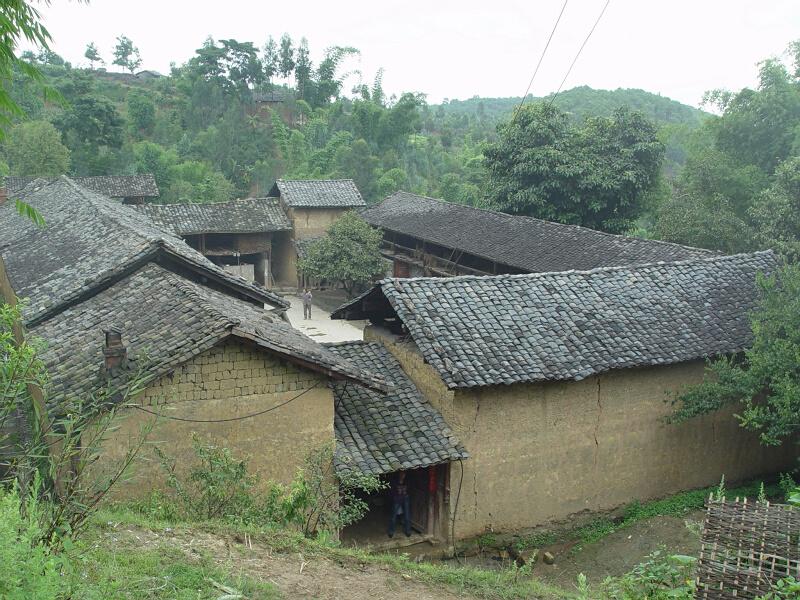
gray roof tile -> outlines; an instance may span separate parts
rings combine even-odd
[[[135,205],[130,207],[147,215],[162,228],[180,235],[204,233],[249,233],[291,230],[291,224],[276,198],[249,198],[227,202],[200,204],[173,204],[163,205],[153,204]]]
[[[315,207],[320,208],[333,207],[340,207],[344,208],[365,206],[365,202],[352,179],[332,180],[286,180],[278,179],[270,192],[271,196],[279,196],[289,207]]]
[[[362,215],[371,225],[417,238],[477,256],[527,272],[546,272],[570,270],[586,270],[604,266],[617,266],[708,257],[716,254],[706,250],[657,241],[610,234],[574,225],[566,225],[523,216],[517,216],[450,203],[401,191],[390,196],[376,206],[362,211]]]
[[[346,342],[325,345],[330,351],[366,371],[380,373],[387,381],[390,389],[385,396],[358,384],[336,383],[334,389],[336,400],[335,426],[336,442],[335,466],[337,470],[357,468],[363,472],[376,475],[404,469],[414,469],[469,457],[467,452],[445,422],[439,412],[425,400],[417,388],[404,372],[395,358],[380,343]]]
[[[27,321],[34,321],[77,299],[95,287],[103,285],[148,261],[165,259],[215,282],[235,294],[240,294],[283,310],[289,305],[284,299],[258,285],[231,274],[214,264],[179,238],[158,228],[147,216],[79,186],[68,178],[63,177],[48,183],[41,180],[31,183],[19,195],[43,215],[47,225],[41,229],[29,220],[17,214],[12,201],[0,206],[0,253],[4,258],[10,279],[19,297],[30,300],[25,315]]]
[[[146,381],[152,380],[230,337],[246,340],[269,352],[291,361],[297,361],[337,378],[346,378],[380,389],[385,387],[384,380],[307,337],[274,314],[183,277],[151,262],[99,293],[31,328],[31,334],[45,341],[46,347],[42,357],[47,367],[50,379],[49,397],[55,400],[86,398],[105,387],[105,380],[101,377],[103,330],[113,326],[120,329],[134,369],[141,366]]]
[[[475,277],[388,279],[333,313],[332,318],[353,318],[397,314],[428,363],[436,369],[449,388],[458,388],[550,380],[578,380],[613,369],[676,363],[740,351],[752,342],[748,315],[757,303],[756,273],[771,273],[778,261],[771,251],[670,263],[550,273]]]
[[[154,176],[150,174],[140,174],[140,175],[72,177],[74,182],[91,191],[113,198],[140,197],[159,197],[159,191]],[[18,193],[37,178],[31,177],[7,177],[5,184],[9,193]],[[45,181],[53,181],[58,178],[46,178]]]

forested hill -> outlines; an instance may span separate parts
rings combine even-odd
[[[553,104],[580,119],[590,116],[608,116],[621,106],[628,106],[643,113],[650,119],[659,124],[685,124],[691,126],[698,126],[706,115],[703,111],[663,96],[639,89],[624,89],[608,90],[596,89],[586,86],[581,86],[560,93]],[[521,97],[494,98],[473,97],[467,100],[450,100],[432,107],[437,110],[440,105],[445,115],[466,115],[482,117],[492,121],[504,120],[519,106]],[[551,96],[540,98],[529,96],[526,102],[540,100],[549,100]]]
[[[64,103],[44,102],[40,89],[20,72],[15,74],[11,92],[27,116],[15,123],[0,146],[0,175],[45,176],[65,173],[77,176],[153,172],[160,188],[162,202],[210,202],[263,193],[276,178],[353,178],[368,202],[376,202],[399,189],[472,205],[483,203],[488,192],[484,161],[485,148],[498,141],[498,125],[507,118],[520,99],[474,99],[431,106],[423,94],[409,93],[389,97],[383,89],[380,70],[372,82],[354,85],[345,62],[359,51],[349,47],[328,48],[319,63],[311,63],[307,39],[297,45],[285,34],[279,43],[271,38],[261,50],[253,42],[208,39],[185,64],[175,66],[164,76],[149,71],[137,72],[139,64],[132,41],[121,36],[113,65],[127,69],[128,74],[99,68],[103,59],[90,44],[86,56],[92,68],[76,68],[51,51],[24,57],[43,72],[50,86],[61,94]],[[663,170],[674,176],[685,162],[687,142],[703,116],[700,111],[671,100],[639,90],[601,91],[584,87],[565,91],[555,102],[575,116],[608,116],[623,105],[642,110],[657,125],[659,137],[666,147]]]

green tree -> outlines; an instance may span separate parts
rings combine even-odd
[[[800,264],[785,265],[770,277],[759,277],[760,303],[751,316],[753,345],[740,356],[721,357],[710,362],[707,375],[702,383],[690,388],[679,397],[680,402],[672,419],[679,422],[717,410],[725,405],[741,403],[737,418],[743,427],[760,433],[762,444],[778,445],[795,437],[800,430],[800,308]]]
[[[139,68],[142,62],[138,48],[134,46],[133,41],[124,35],[120,35],[117,39],[117,43],[113,51],[114,59],[113,64],[117,65],[127,70],[132,73]]]
[[[405,171],[401,168],[395,167],[384,172],[377,182],[377,197],[380,199],[384,198],[407,187],[408,183],[408,177]]]
[[[308,87],[310,81],[312,70],[312,63],[310,59],[310,55],[307,38],[303,37],[297,50],[297,58],[294,72],[295,78],[295,84],[297,92],[297,97],[309,101],[310,97]]]
[[[155,104],[148,93],[142,90],[136,89],[130,92],[127,99],[127,106],[129,123],[134,133],[138,136],[144,136],[151,133],[155,124],[155,117],[156,113]]]
[[[87,44],[84,56],[90,63],[90,69],[94,70],[94,64],[96,63],[105,64],[96,46],[93,42],[89,42],[91,43]]]
[[[800,261],[800,156],[788,159],[778,166],[772,185],[763,191],[750,210],[750,216],[753,222],[756,240],[759,246],[773,248],[792,261]]]
[[[279,52],[278,71],[284,79],[288,79],[294,70],[295,69],[294,50],[291,37],[286,32],[281,36]]]
[[[305,257],[299,261],[299,268],[307,276],[319,280],[340,282],[348,295],[352,296],[355,286],[368,283],[383,273],[385,269],[384,262],[380,253],[380,246],[382,239],[382,233],[368,224],[356,212],[347,212],[330,226],[326,235],[309,246]]]
[[[29,121],[15,126],[11,130],[5,145],[6,155],[8,159],[11,173],[18,176],[55,176],[67,173],[69,169],[70,159],[69,149],[62,143],[60,134],[51,123],[44,121]]]
[[[43,74],[30,60],[23,59],[17,54],[20,42],[24,41],[43,50],[48,50],[51,39],[49,32],[41,22],[40,14],[30,3],[23,0],[4,0],[2,4],[2,27],[0,27],[0,80],[8,82],[13,80],[15,73],[20,73],[24,81],[31,81],[47,94],[52,95],[52,90],[46,86]],[[3,84],[0,88],[0,138],[14,119],[24,116],[24,110],[16,100],[9,86]]]
[[[273,77],[279,73],[279,58],[277,45],[272,36],[269,36],[268,40],[263,49],[262,58],[262,63],[264,70],[265,79],[268,84],[271,83]]]
[[[657,186],[665,147],[657,140],[655,127],[640,114],[626,109],[618,109],[611,118],[592,117],[579,125],[572,124],[568,115],[550,104],[540,103],[527,106],[518,112],[515,119],[499,128],[500,140],[485,151],[487,169],[490,179],[490,202],[497,210],[590,227],[616,233],[628,230],[642,211],[645,196]]]

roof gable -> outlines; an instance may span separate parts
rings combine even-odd
[[[278,179],[270,192],[270,196],[279,196],[286,205],[292,207],[325,208],[352,208],[365,206],[365,202],[352,179],[332,180],[288,180]]]
[[[337,379],[349,379],[380,390],[385,386],[382,378],[350,363],[304,335],[276,315],[187,279],[156,264],[148,264],[80,303],[31,328],[31,334],[47,342],[43,357],[50,376],[50,397],[56,399],[86,398],[105,387],[107,381],[100,375],[103,358],[103,330],[113,326],[120,329],[134,369],[142,368],[145,384],[232,336],[247,341],[272,354]]]
[[[402,321],[422,354],[451,389],[550,380],[578,380],[613,369],[669,364],[740,351],[752,342],[748,314],[757,304],[756,273],[770,273],[778,263],[774,254],[770,251],[682,262],[551,273],[476,277],[389,279],[333,313],[332,318],[386,317],[390,311]]]
[[[570,270],[586,270],[606,266],[616,266],[709,257],[717,254],[707,250],[658,241],[610,234],[575,225],[566,225],[529,217],[518,216],[451,203],[400,191],[388,197],[376,206],[363,211],[362,215],[371,225],[477,256],[527,272],[546,272]]]
[[[29,220],[18,215],[11,202],[0,206],[0,251],[6,264],[9,278],[18,296],[30,300],[25,312],[26,320],[30,322],[52,313],[148,262],[162,258],[210,280],[233,295],[250,298],[252,302],[266,303],[274,308],[285,309],[289,304],[280,297],[217,266],[177,237],[158,228],[148,217],[105,197],[82,188],[65,176],[52,182],[38,181],[28,185],[21,194],[24,200],[39,211],[46,221],[46,227],[39,228]]]

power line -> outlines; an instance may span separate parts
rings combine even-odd
[[[532,77],[517,109],[515,112],[511,122],[513,124],[516,119],[517,115],[522,107],[542,63],[543,59],[552,39],[567,5],[568,0],[565,0],[561,10],[553,27],[536,66]]]
[[[610,0],[606,0],[605,4],[594,24],[581,45],[568,70],[561,82],[557,90],[550,100],[549,106],[552,106],[555,99],[560,92],[589,39],[598,25],[610,3]]]
[[[273,411],[290,403],[316,388],[320,382],[318,381],[313,386],[309,388],[289,399],[273,407],[254,413],[246,415],[224,419],[194,419],[172,416],[159,413],[134,404],[131,407],[146,413],[159,417],[171,420],[194,423],[221,423],[239,421],[259,416]]]

